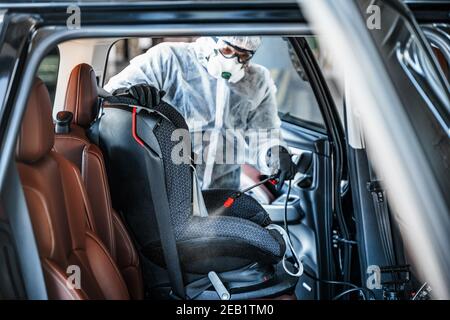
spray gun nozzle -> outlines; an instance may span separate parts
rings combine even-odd
[[[237,199],[243,194],[267,182],[272,183],[270,184],[276,185],[278,182],[277,178],[276,180],[277,175],[273,175],[261,181],[256,184],[245,189],[241,191],[236,192],[227,198],[223,205],[226,208],[230,208],[234,203],[236,199]]]
[[[230,208],[233,204],[235,200],[233,197],[229,197],[224,203],[224,207],[226,208]]]

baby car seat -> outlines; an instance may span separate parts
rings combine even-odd
[[[188,133],[181,140],[172,137],[175,130],[182,129],[188,132],[188,125],[176,109],[164,102],[151,109],[135,105],[136,101],[129,97],[109,96],[103,101],[99,116],[90,128],[90,137],[103,151],[110,184],[114,208],[119,211],[133,238],[140,254],[147,294],[152,297],[163,298],[171,297],[194,299],[217,299],[217,282],[228,290],[232,299],[259,298],[281,295],[293,289],[297,280],[284,273],[279,265],[286,249],[283,238],[277,231],[265,229],[271,222],[269,215],[255,199],[245,195],[240,196],[231,207],[227,208],[223,205],[234,190],[209,190],[204,192],[204,203],[196,183],[195,168],[191,162],[174,163],[170,155],[183,144],[182,151],[190,150],[191,141]],[[205,205],[207,214],[198,214],[198,208]]]

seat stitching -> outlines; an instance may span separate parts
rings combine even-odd
[[[54,239],[52,220],[51,221],[49,209],[45,200],[45,198],[41,192],[31,186],[23,185],[23,188],[35,193],[38,197],[38,198],[41,202],[44,208],[45,216],[49,225],[50,230],[51,246],[50,253],[50,257],[53,257],[55,249],[55,237]]]
[[[123,287],[124,288],[125,288],[127,293],[129,294],[127,285],[126,284],[119,269],[118,269],[117,265],[114,261],[102,242],[98,240],[97,236],[90,231],[86,229],[85,234],[89,237],[99,246],[106,256],[114,270],[115,270],[120,281]]]
[[[113,227],[114,228],[112,219],[113,219],[112,209],[111,211],[112,206],[110,197],[108,197],[109,193],[109,188],[107,182],[105,178],[105,173],[103,170],[105,167],[101,157],[96,154],[88,149],[84,149],[83,154],[85,151],[90,154],[97,158],[100,164],[101,175],[102,183],[104,187],[105,192],[104,193],[105,201],[107,204],[107,212],[108,216],[109,232],[110,242],[112,245],[112,249],[115,253],[114,233]]]
[[[127,233],[122,224],[116,214],[113,218],[117,221],[116,224],[118,231],[122,236],[125,240],[124,242],[128,249],[128,253],[129,251],[131,255],[131,261],[130,265],[134,265],[133,264],[136,260],[135,251],[134,247],[131,246],[130,241],[130,240]]]
[[[76,140],[80,142],[86,143],[86,141],[80,138],[72,136],[68,136],[58,135],[57,134],[56,139],[69,139]]]
[[[82,298],[75,290],[71,290],[67,287],[66,283],[67,285],[66,279],[64,279],[59,270],[53,267],[46,259],[45,262],[47,263],[42,263],[43,267],[48,271],[50,275],[54,276],[53,277],[60,285],[69,295],[72,299],[73,300],[81,300]],[[49,271],[54,271],[56,272],[52,273]],[[81,290],[83,289],[78,289]]]
[[[81,71],[81,67],[79,67],[77,71],[78,72],[77,77],[77,79],[76,102],[75,106],[76,114],[75,120],[76,118],[77,124],[79,121],[78,117],[79,115],[79,100],[81,96],[80,88],[81,84],[81,76],[82,72]]]
[[[94,227],[92,229],[96,230],[95,229],[95,223],[92,219],[92,213],[91,209],[87,200],[87,196],[85,191],[84,186],[80,180],[80,176],[75,166],[70,166],[72,170],[72,171],[75,175],[75,179],[79,188],[83,201],[83,203],[85,211],[85,216],[87,219],[88,224],[89,224]]]

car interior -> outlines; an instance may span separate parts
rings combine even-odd
[[[200,192],[208,216],[197,217],[199,194],[192,155],[189,163],[173,164],[170,153],[177,142],[171,139],[174,131],[189,128],[177,108],[163,101],[151,110],[126,97],[116,97],[102,89],[108,80],[123,69],[131,59],[162,42],[195,41],[196,37],[94,38],[67,40],[50,49],[40,64],[29,96],[16,147],[16,162],[37,245],[49,299],[66,300],[107,299],[118,300],[164,299],[235,300],[256,299],[301,300],[339,297],[336,287],[347,289],[356,298],[382,298],[379,294],[352,284],[363,282],[365,272],[359,250],[353,250],[355,234],[363,234],[354,218],[342,213],[354,211],[348,169],[344,164],[348,155],[335,141],[345,141],[346,102],[333,60],[321,46],[318,38],[311,36],[292,37],[264,36],[262,46],[252,61],[268,68],[277,87],[277,99],[283,135],[298,169],[294,179],[277,191],[270,178],[250,165],[242,164],[240,190],[211,189]],[[337,113],[329,115],[325,110],[316,89],[320,80],[329,85],[324,95]],[[448,65],[444,56],[436,47],[435,52],[447,78]],[[272,224],[282,226],[287,232],[289,242],[277,230],[265,228]],[[392,274],[410,270],[406,268],[383,271]],[[77,273],[82,275],[78,284],[70,282]],[[292,256],[285,255],[288,243],[292,244]],[[0,222],[5,219],[0,206]],[[334,179],[338,170],[342,179]],[[190,138],[182,142],[191,145]],[[339,195],[344,201],[335,201]]]
[[[193,198],[196,192],[192,164],[173,165],[169,155],[176,142],[170,140],[173,131],[188,125],[174,107],[164,102],[150,112],[139,112],[130,101],[113,97],[101,88],[110,68],[127,66],[111,62],[119,45],[142,39],[96,39],[74,40],[62,43],[48,54],[41,64],[30,95],[17,146],[17,164],[39,250],[49,299],[169,299],[173,298],[206,299],[222,298],[209,273],[215,273],[233,299],[256,299],[265,298],[282,299],[315,298],[314,280],[310,278],[301,279],[286,272],[285,268],[295,270],[294,262],[285,259],[286,244],[280,232],[264,228],[271,223],[288,223],[295,250],[302,259],[303,267],[314,275],[318,272],[315,217],[325,206],[328,195],[324,171],[328,165],[326,131],[320,124],[321,116],[311,89],[299,67],[289,40],[278,37],[266,37],[255,64],[270,61],[266,48],[276,46],[285,57],[270,68],[282,91],[277,98],[286,107],[279,114],[287,120],[283,125],[283,134],[303,172],[299,172],[289,188],[287,182],[281,193],[253,166],[243,165],[241,187],[250,191],[236,199],[232,206],[226,208],[223,204],[239,190],[204,190],[202,194],[208,213],[208,218],[193,216]],[[67,268],[73,265],[81,266],[81,289],[67,287]],[[295,113],[297,98],[311,105],[304,115]],[[166,255],[171,250],[169,236],[175,237],[178,261]],[[177,38],[150,38],[152,45],[165,41],[181,41]],[[140,212],[148,212],[148,219],[141,219]],[[160,233],[171,226],[174,232]],[[135,230],[146,230],[137,237]],[[84,55],[73,55],[79,51],[88,52]],[[128,52],[123,58],[130,59]]]

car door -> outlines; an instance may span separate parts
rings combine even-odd
[[[412,283],[413,290],[400,286],[390,291],[388,283],[380,283],[372,288],[383,291],[383,297],[389,299],[417,299],[417,292],[429,299],[429,286],[433,291],[433,296],[440,299],[449,297],[449,259],[448,250],[450,223],[448,214],[450,184],[448,162],[450,149],[449,128],[449,86],[438,66],[432,50],[413,16],[404,4],[397,0],[336,2],[327,0],[304,3],[323,35],[332,28],[335,36],[327,39],[327,45],[340,59],[342,69],[347,70],[346,89],[349,93],[352,119],[346,122],[350,131],[360,128],[361,135],[349,135],[350,162],[355,164],[350,170],[350,174],[356,181],[352,182],[356,220],[360,230],[357,243],[361,262],[362,278],[370,281],[378,276],[383,263],[389,263],[381,237],[382,233],[376,218],[374,199],[386,203],[383,195],[387,194],[391,215],[391,233],[400,235],[401,245],[391,244],[405,255],[405,261],[411,266],[409,275],[420,283]],[[366,274],[366,267],[378,267],[378,275]],[[364,158],[358,163],[350,153],[360,153]],[[437,17],[447,19],[448,11],[438,12]],[[389,268],[392,276],[399,268]],[[430,15],[421,15],[421,19],[429,20]],[[372,165],[377,176],[372,180]],[[371,182],[379,182],[380,188],[374,186]],[[440,4],[429,3],[433,9]],[[428,9],[423,2],[421,8]],[[372,22],[378,19],[380,24]],[[376,197],[371,199],[372,192]]]
[[[449,134],[449,112],[450,108],[448,76],[449,39],[445,26],[429,25],[419,27],[407,8],[394,0],[381,7],[384,20],[384,27],[379,31],[371,31],[372,35],[398,91],[403,102],[407,107],[409,117],[422,145],[423,152],[439,187],[444,193],[449,190],[448,155],[450,143]],[[376,176],[370,160],[359,162],[367,164],[366,179],[372,189],[368,191],[372,197],[373,226],[367,225],[367,235],[373,235],[377,232],[380,246],[379,250],[364,249],[368,260],[366,266],[374,265],[385,266],[391,281],[399,280],[402,284],[409,276],[419,281],[423,276],[413,262],[411,245],[404,241],[407,227],[402,218],[400,223],[394,212],[390,212],[390,202],[393,196],[386,198],[386,192],[382,186],[386,176]],[[441,219],[441,227],[448,228],[449,222],[447,218],[436,216],[431,220],[433,213],[429,212],[430,224],[434,224]],[[411,272],[412,276],[396,273],[391,267],[411,265],[411,269],[405,268],[401,270],[407,273]],[[436,238],[430,240],[435,241],[436,249],[444,244],[437,245],[442,239],[435,228]],[[387,221],[383,220],[382,206],[386,211],[385,217]],[[389,286],[384,286],[384,296],[388,290]],[[359,7],[364,9],[364,3]],[[372,257],[370,251],[375,254]]]
[[[388,5],[381,6],[384,22],[382,28],[371,33],[403,102],[407,107],[409,116],[421,142],[428,163],[432,166],[438,185],[445,191],[448,187],[448,174],[444,168],[449,166],[445,158],[449,149],[448,122],[449,98],[448,75],[445,71],[448,54],[448,35],[437,26],[422,26],[422,30],[419,29],[406,7],[392,0]],[[358,216],[365,235],[365,246],[361,246],[361,255],[365,260],[363,264],[368,277],[371,275],[370,266],[381,266],[383,288],[374,291],[386,298],[390,296],[395,299],[410,299],[407,286],[410,285],[417,290],[422,286],[423,276],[413,261],[411,245],[405,239],[407,224],[393,212],[390,201],[394,201],[392,194],[388,195],[383,186],[387,176],[377,174],[369,155],[360,148],[352,148],[353,169],[359,173],[358,180],[361,187],[359,201],[362,210]],[[388,281],[404,288],[405,292],[396,291],[392,285],[386,284]],[[442,226],[448,227],[448,219],[443,219]],[[422,40],[429,40],[430,47]],[[361,4],[359,9],[363,10],[365,4]],[[414,284],[417,280],[421,285]],[[432,241],[442,241],[434,238]],[[437,223],[431,219],[430,223]],[[411,298],[418,298],[415,294]],[[436,221],[441,218],[435,217]]]
[[[11,299],[46,299],[46,291],[36,244],[23,193],[14,159],[15,137],[10,134],[10,129],[19,123],[21,119],[15,119],[10,116],[15,97],[20,88],[21,78],[21,72],[29,44],[30,35],[34,28],[36,21],[28,15],[10,15],[1,10],[0,15],[0,162],[0,298]]]

